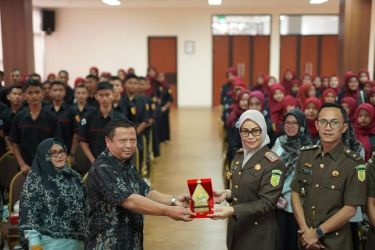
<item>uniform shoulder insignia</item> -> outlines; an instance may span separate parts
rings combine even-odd
[[[363,160],[361,156],[358,154],[357,154],[351,150],[349,149],[345,149],[344,151],[346,155],[350,157],[352,159],[358,162],[361,162],[359,161]]]
[[[301,151],[310,150],[318,148],[318,145],[310,145],[308,146],[303,146],[301,149]]]
[[[265,158],[271,162],[274,162],[278,160],[279,159],[279,155],[278,157],[274,152],[270,151],[269,151],[267,152],[266,152],[264,156],[265,156]]]
[[[237,150],[236,153],[243,153],[244,152],[243,148],[241,148]]]

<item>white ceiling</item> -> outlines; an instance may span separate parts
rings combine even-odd
[[[310,8],[309,0],[223,0],[222,7],[267,7],[271,8],[288,6],[303,7]],[[208,7],[207,0],[122,0],[122,5],[119,7]],[[101,0],[33,0],[33,5],[38,7],[51,8],[74,8],[81,7],[85,8],[92,7],[97,8],[110,7],[109,5],[103,4]],[[337,7],[338,9],[339,0],[329,0],[328,2],[323,4],[323,6],[332,7]],[[216,6],[212,6],[212,8],[221,8]],[[119,8],[117,7],[111,7],[114,8]]]

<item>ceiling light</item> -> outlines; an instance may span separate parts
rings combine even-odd
[[[313,4],[321,4],[326,2],[329,0],[310,0],[310,2],[308,3]]]
[[[221,5],[222,4],[222,0],[208,0],[208,4],[211,5]]]
[[[121,5],[121,1],[119,0],[102,0],[102,2],[108,5],[115,6]]]

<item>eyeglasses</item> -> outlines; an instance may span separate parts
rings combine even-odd
[[[318,120],[318,126],[322,128],[323,128],[327,127],[328,123],[332,129],[336,129],[340,127],[341,122],[339,120],[335,119],[329,121],[325,119],[322,119]]]
[[[298,122],[293,121],[291,122],[284,122],[284,126],[298,126]]]
[[[66,156],[67,152],[64,150],[62,149],[58,151],[50,151],[50,156],[54,158],[58,158],[60,156]]]
[[[261,135],[262,131],[263,130],[259,128],[255,128],[250,130],[246,129],[241,129],[240,131],[240,135],[244,137],[248,137],[250,133],[251,134],[253,135],[251,136],[257,137]]]

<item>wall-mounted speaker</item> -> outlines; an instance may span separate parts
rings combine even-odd
[[[49,36],[54,30],[55,32],[55,11],[51,10],[42,10],[42,22],[41,26],[42,31],[45,31]]]

